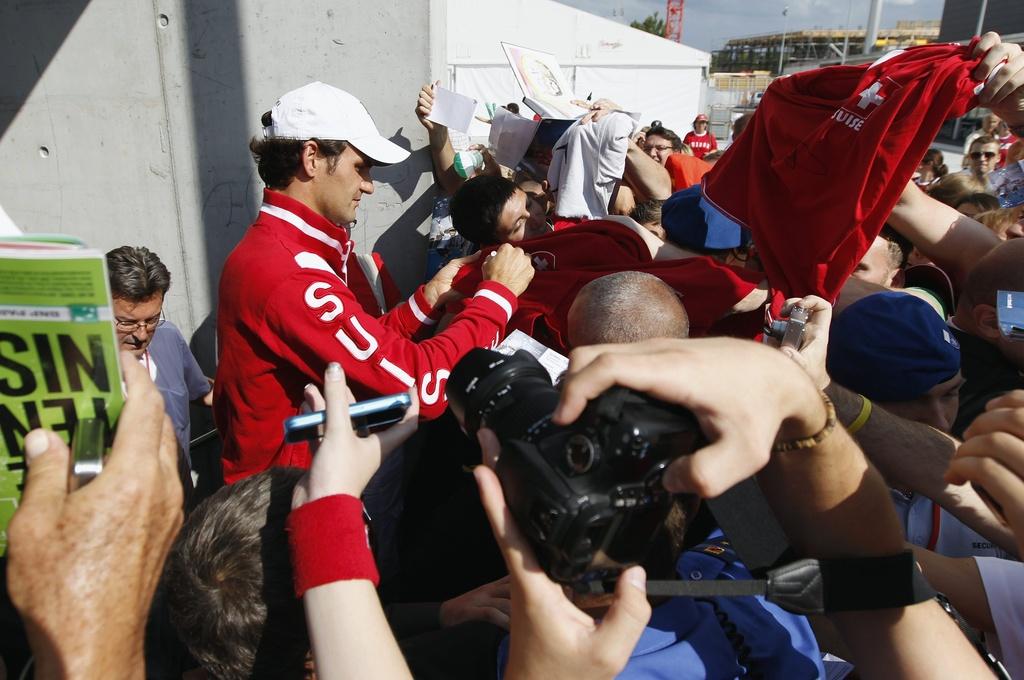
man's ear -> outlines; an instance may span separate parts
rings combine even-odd
[[[895,271],[890,280],[888,288],[900,289],[905,287],[905,270],[901,268]]]
[[[302,146],[300,154],[300,169],[304,179],[312,179],[316,174],[317,163],[321,160],[319,153],[319,147],[316,141],[312,140],[306,140]]]
[[[980,304],[974,307],[971,311],[971,315],[978,333],[986,340],[990,342],[994,342],[999,339],[1000,334],[997,317],[996,308],[990,305]]]

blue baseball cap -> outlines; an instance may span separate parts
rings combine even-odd
[[[702,195],[701,185],[697,184],[673,194],[662,205],[662,226],[670,240],[684,247],[700,249],[727,249],[746,245],[750,240],[749,232],[716,208]]]
[[[927,302],[909,294],[897,292],[884,292],[870,295],[850,305],[833,320],[830,331],[827,362],[828,372],[838,383],[871,399],[884,402],[909,401],[922,396],[935,386],[952,378],[960,368],[960,349],[957,341],[943,320]]]

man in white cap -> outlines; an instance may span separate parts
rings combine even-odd
[[[707,154],[717,149],[717,141],[715,137],[709,130],[709,120],[707,115],[702,113],[697,115],[692,124],[693,130],[687,133],[682,141],[690,147],[694,156],[699,159],[703,159]]]
[[[249,144],[266,187],[258,218],[224,264],[219,287],[218,333],[219,361],[214,394],[214,414],[223,439],[224,479],[230,483],[273,466],[309,467],[312,457],[306,444],[285,444],[281,421],[300,412],[306,384],[321,384],[328,362],[339,362],[357,399],[416,389],[422,418],[435,418],[445,410],[444,384],[453,366],[470,348],[490,346],[500,340],[521,294],[533,277],[532,264],[523,251],[506,244],[482,266],[483,281],[464,309],[442,333],[416,343],[413,338],[427,335],[442,313],[454,277],[465,259],[452,262],[409,298],[386,314],[365,310],[352,286],[358,268],[346,227],[355,221],[361,196],[372,193],[371,166],[403,162],[410,154],[381,136],[361,102],[351,94],[317,81],[283,95],[263,119],[263,137]]]

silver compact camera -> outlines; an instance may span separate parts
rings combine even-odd
[[[781,347],[791,347],[799,351],[802,346],[806,324],[811,314],[810,310],[795,305],[791,310],[788,319],[768,319],[764,329],[765,334],[779,341]]]

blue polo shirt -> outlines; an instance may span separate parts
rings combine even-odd
[[[695,680],[737,678],[757,670],[763,677],[793,680],[825,677],[820,651],[806,617],[789,613],[759,596],[711,598],[673,598],[657,607],[618,680]],[[683,580],[731,579],[750,579],[751,575],[724,542],[713,538],[710,542],[684,553],[677,562],[677,572]],[[507,663],[508,641],[507,636],[500,645],[498,655],[498,678],[502,677]],[[719,620],[716,609],[737,628],[731,641]],[[748,645],[751,651],[740,661],[736,649]]]
[[[189,403],[202,397],[211,389],[209,383],[197,363],[180,331],[169,320],[155,329],[153,338],[148,348],[149,358],[155,365],[155,383],[164,398],[165,409],[173,425],[178,442],[182,449],[186,460],[191,464],[190,455],[190,422]]]

